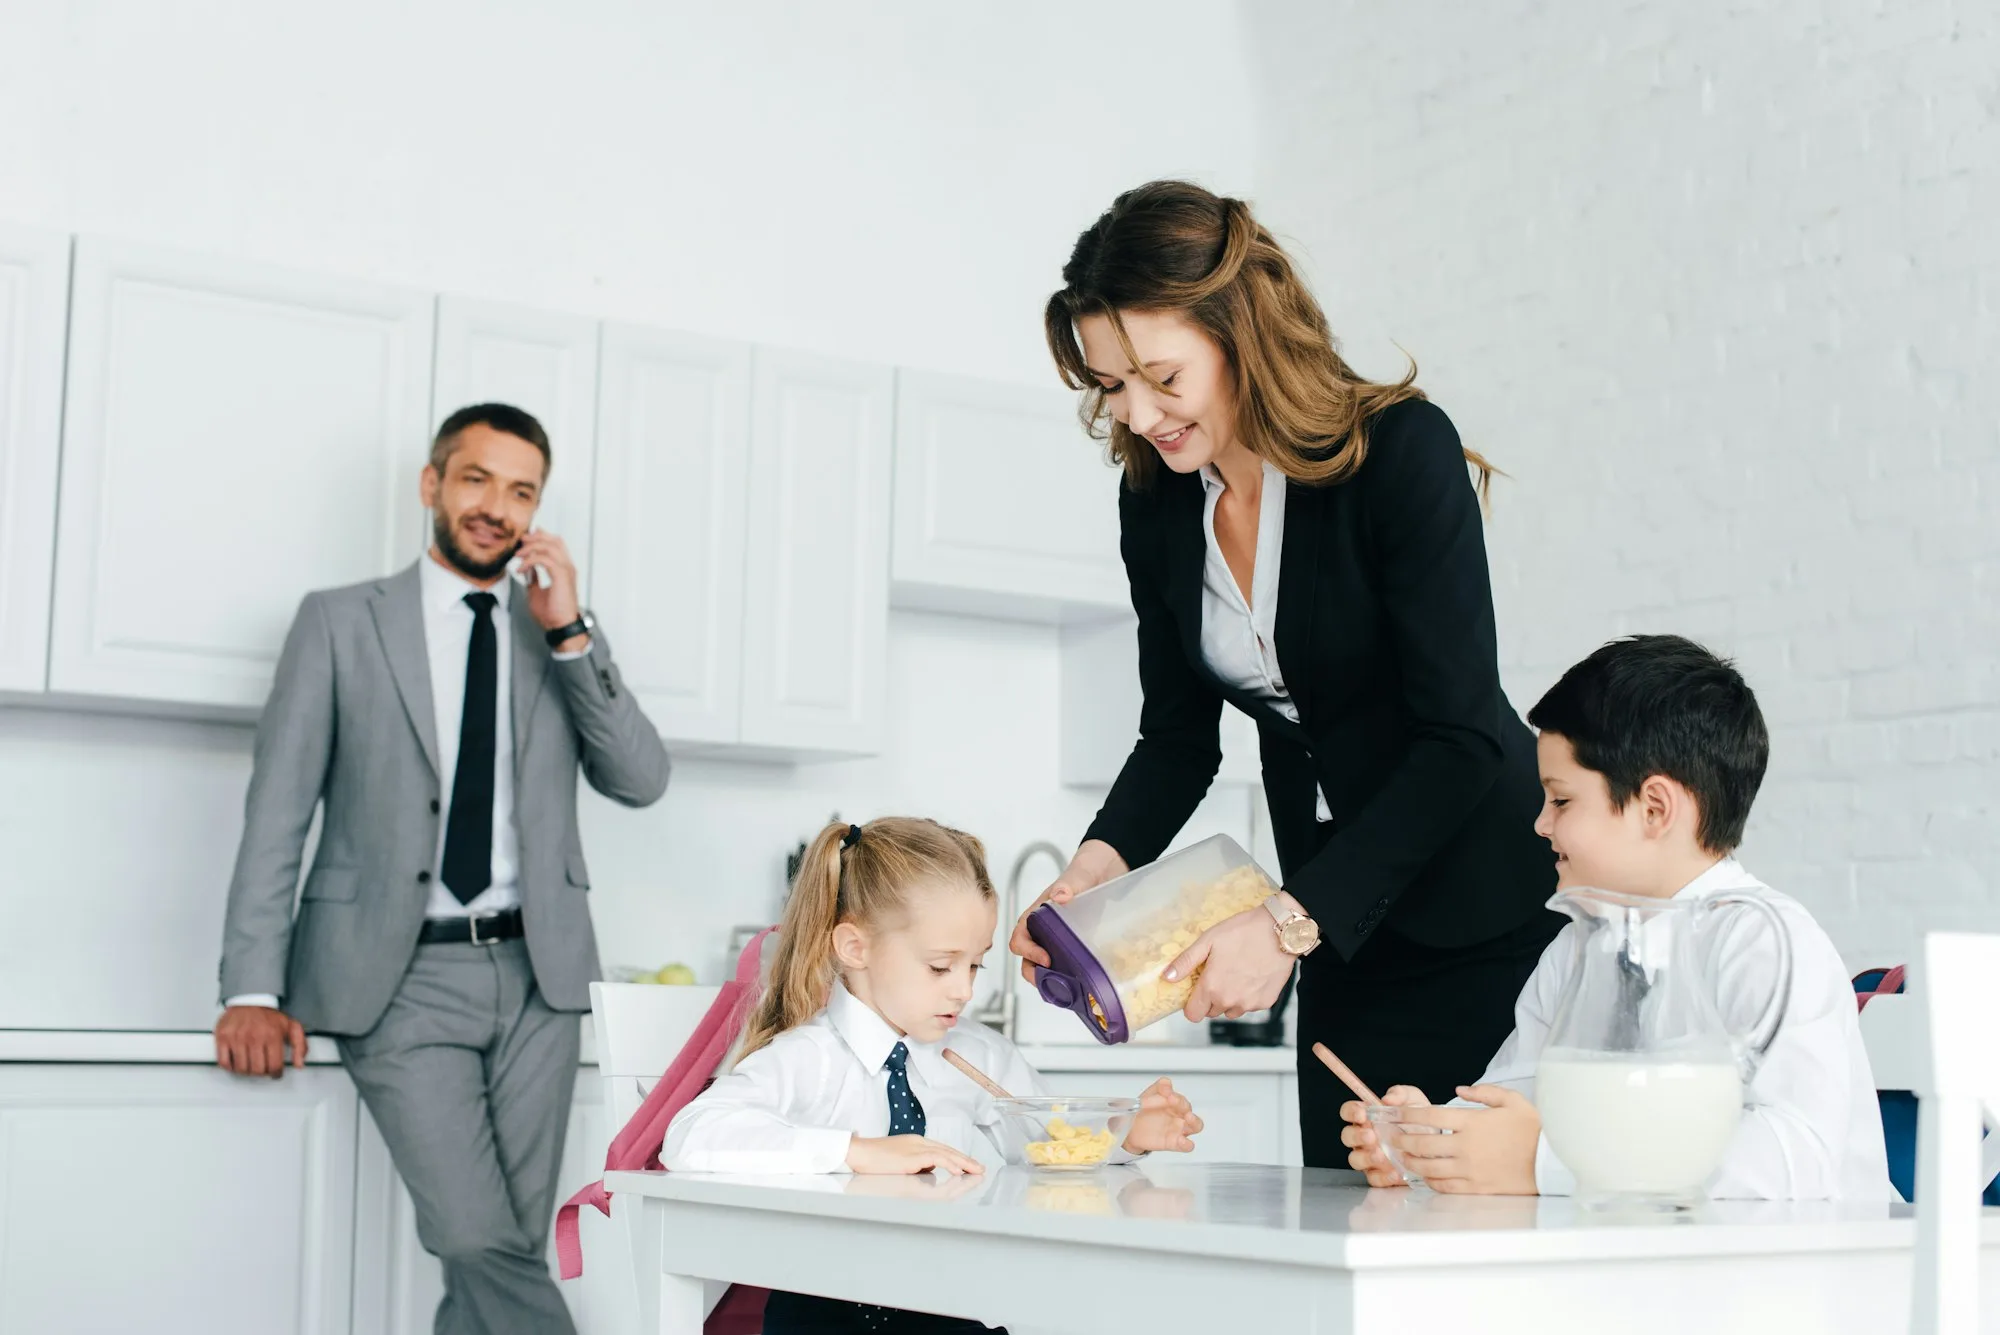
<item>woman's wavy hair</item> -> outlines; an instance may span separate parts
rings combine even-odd
[[[1364,380],[1340,355],[1322,311],[1284,251],[1243,202],[1183,181],[1156,181],[1126,192],[1079,238],[1062,272],[1063,286],[1046,303],[1045,328],[1049,347],[1066,385],[1085,392],[1079,411],[1087,430],[1107,445],[1134,490],[1146,487],[1160,464],[1151,444],[1110,418],[1103,387],[1088,368],[1077,333],[1077,321],[1093,314],[1107,317],[1131,366],[1159,393],[1173,393],[1141,366],[1121,317],[1127,310],[1184,314],[1218,343],[1235,375],[1236,438],[1292,481],[1319,486],[1343,482],[1360,470],[1369,449],[1369,424],[1378,413],[1401,401],[1425,397],[1415,385],[1415,364],[1395,383]],[[1478,453],[1466,448],[1484,502],[1496,470]]]

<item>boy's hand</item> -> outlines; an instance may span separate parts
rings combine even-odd
[[[879,1138],[852,1137],[846,1162],[849,1169],[856,1174],[892,1174],[907,1175],[935,1171],[951,1174],[981,1175],[985,1169],[979,1161],[947,1145],[915,1134]]]
[[[1350,1124],[1342,1130],[1342,1143],[1350,1149],[1350,1167],[1364,1174],[1371,1187],[1400,1187],[1408,1184],[1380,1146],[1375,1130],[1366,1117],[1366,1105],[1359,1101],[1348,1101],[1340,1107],[1341,1120]],[[1430,1106],[1428,1099],[1419,1088],[1398,1085],[1390,1087],[1382,1097],[1384,1105],[1416,1108]]]
[[[1428,1186],[1441,1193],[1453,1193],[1532,1196],[1538,1194],[1535,1166],[1541,1127],[1539,1112],[1527,1098],[1502,1086],[1459,1087],[1457,1095],[1484,1108],[1434,1108],[1410,1119],[1452,1131],[1451,1135],[1405,1137],[1399,1147]]]
[[[1191,1137],[1202,1130],[1204,1123],[1193,1111],[1188,1099],[1174,1090],[1170,1080],[1162,1077],[1141,1094],[1139,1111],[1135,1115],[1122,1148],[1133,1154],[1155,1151],[1189,1152],[1195,1148]]]

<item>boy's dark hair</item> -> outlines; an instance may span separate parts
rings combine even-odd
[[[1569,740],[1579,764],[1606,776],[1613,806],[1623,809],[1647,778],[1657,774],[1672,778],[1690,791],[1699,806],[1698,840],[1707,851],[1724,855],[1739,845],[1769,757],[1769,735],[1754,694],[1734,665],[1694,642],[1676,635],[1646,635],[1609,642],[1567,672],[1527,714],[1529,725]]]
[[[496,431],[516,436],[536,447],[543,456],[545,481],[552,462],[550,443],[545,430],[536,418],[522,409],[501,403],[484,403],[461,408],[447,417],[437,430],[430,457],[431,466],[443,475],[461,432],[472,425],[485,425]]]

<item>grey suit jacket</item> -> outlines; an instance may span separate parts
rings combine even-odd
[[[415,952],[438,849],[445,801],[416,565],[386,579],[307,595],[289,632],[257,731],[245,826],[228,898],[220,976],[222,995],[270,992],[309,1030],[351,1035],[368,1032],[380,1018]],[[635,808],[658,800],[668,782],[669,762],[660,738],[622,682],[601,628],[584,658],[555,661],[523,598],[513,598],[512,712],[520,890],[527,942],[539,990],[553,1009],[586,1011],[599,964],[586,898],[589,880],[577,832],[577,768],[597,791]],[[320,804],[325,811],[313,864],[293,907],[307,831]]]

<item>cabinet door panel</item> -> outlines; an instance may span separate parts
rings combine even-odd
[[[306,276],[86,238],[78,243],[64,442],[50,689],[197,705],[261,706],[286,628],[306,591],[376,578],[416,557],[423,537],[415,487],[426,453],[433,301],[425,294]]]
[[[1103,446],[1087,436],[1077,418],[1077,395],[1052,386],[1011,385],[923,372],[897,372],[893,594],[898,605],[1036,620],[1129,614],[1130,600],[1119,548],[1118,473],[1105,463]]]
[[[356,1096],[343,1070],[314,1066],[275,1081],[237,1077],[204,1066],[0,1065],[0,1330],[55,1334],[109,1331],[202,1331],[225,1335],[348,1335],[352,1249]]]
[[[747,567],[742,740],[751,746],[863,755],[881,748],[887,634],[891,371],[807,354],[758,350],[753,405],[750,534]]]
[[[70,242],[66,235],[0,225],[0,690],[35,692],[45,689],[60,444],[61,406]]]
[[[588,599],[597,403],[598,323],[588,318],[447,296],[439,299],[435,373],[431,412],[433,428],[452,412],[475,403],[500,402],[521,408],[537,418],[551,441],[552,464],[535,524],[562,537],[579,569],[580,588]]]
[[[596,481],[593,605],[614,644],[624,676],[661,734],[670,740],[730,744],[740,735],[751,352],[748,344],[611,325],[605,330]]]

